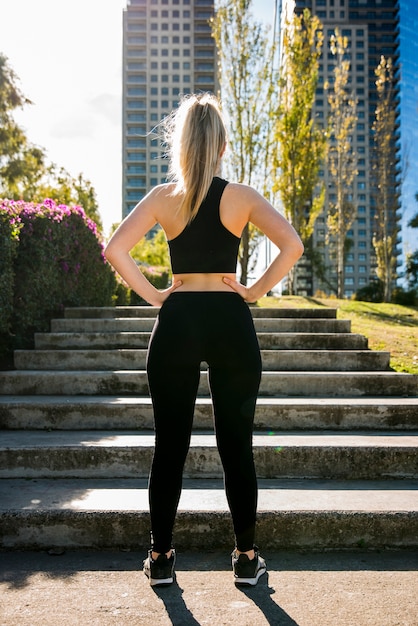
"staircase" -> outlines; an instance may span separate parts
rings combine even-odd
[[[259,518],[256,541],[265,549],[291,548],[336,549],[358,547],[418,547],[418,377],[389,370],[389,353],[369,351],[366,338],[350,332],[350,321],[338,320],[334,309],[264,309],[252,307],[263,360],[263,374],[257,410],[254,451],[259,479]],[[15,371],[0,372],[0,547],[10,549],[66,547],[147,548],[149,539],[147,481],[153,450],[152,410],[148,394],[145,367],[146,350],[157,309],[152,307],[68,308],[63,319],[52,320],[50,333],[35,335],[35,351],[15,351]],[[177,548],[231,549],[233,542],[232,527],[223,488],[222,472],[212,429],[211,406],[203,364],[192,441],[185,469],[183,491],[174,534]]]

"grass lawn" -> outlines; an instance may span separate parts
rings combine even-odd
[[[337,308],[337,319],[350,319],[352,332],[364,335],[369,339],[369,349],[391,352],[391,367],[396,371],[418,374],[418,308],[384,303],[373,303],[332,298],[327,299],[293,296],[284,296],[280,298],[272,297],[265,297],[258,301],[258,306],[265,307],[298,308],[316,308],[324,307]]]

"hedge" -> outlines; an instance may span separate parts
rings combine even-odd
[[[103,245],[99,237],[96,226],[79,206],[59,205],[48,199],[41,204],[27,203],[22,201],[0,200],[0,356],[7,354],[11,349],[32,346],[34,332],[44,332],[49,330],[50,318],[60,314],[67,306],[101,306],[112,305],[117,291],[117,282],[114,272],[106,262],[103,253]]]

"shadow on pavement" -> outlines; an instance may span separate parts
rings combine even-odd
[[[269,585],[269,576],[267,571],[267,574],[261,577],[256,587],[237,587],[245,596],[255,604],[264,615],[266,620],[266,623],[273,626],[298,626],[297,622],[292,619],[279,605],[275,603],[272,597],[275,593],[275,589]]]

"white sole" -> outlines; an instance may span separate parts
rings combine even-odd
[[[234,581],[236,585],[237,584],[245,585],[254,586],[256,585],[260,577],[265,573],[266,573],[266,568],[265,568],[258,570],[256,577],[252,578],[243,578],[235,577]]]
[[[170,578],[162,579],[155,579],[149,578],[149,581],[151,586],[168,585],[173,583],[174,582],[174,578],[172,577],[168,577]]]

